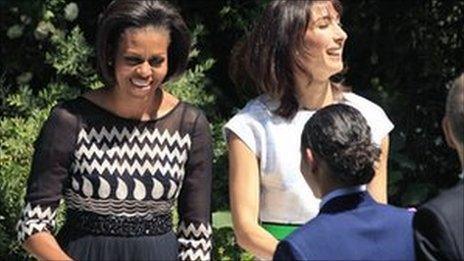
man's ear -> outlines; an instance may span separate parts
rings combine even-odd
[[[318,163],[314,156],[314,155],[310,148],[306,148],[305,151],[305,158],[310,168],[312,173],[316,173],[316,172],[318,169]]]
[[[456,149],[456,143],[455,143],[453,134],[451,128],[449,120],[450,119],[446,116],[445,116],[442,121],[442,127],[446,141],[449,147]]]

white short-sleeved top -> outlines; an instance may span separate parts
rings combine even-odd
[[[240,138],[260,160],[259,164],[260,170],[260,202],[259,217],[261,221],[266,222],[288,223],[293,224],[303,224],[317,215],[319,207],[319,199],[315,198],[309,187],[306,183],[300,171],[300,143],[301,133],[305,124],[316,111],[304,110],[298,111],[293,119],[288,121],[272,112],[278,107],[278,101],[271,100],[268,95],[261,95],[251,101],[231,119],[227,123],[224,127],[226,138],[231,131]],[[358,109],[366,119],[371,128],[372,140],[379,146],[382,140],[392,130],[394,126],[381,107],[366,99],[351,92],[343,93],[343,103]]]

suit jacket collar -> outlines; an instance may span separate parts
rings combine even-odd
[[[321,207],[320,213],[333,213],[351,210],[359,207],[368,206],[372,205],[377,204],[367,191],[362,191],[362,192],[345,195],[333,198]]]
[[[329,201],[334,198],[338,197],[343,196],[354,193],[358,193],[366,190],[368,186],[364,185],[358,185],[356,186],[344,187],[336,189],[330,192],[321,198],[320,207],[321,207]]]

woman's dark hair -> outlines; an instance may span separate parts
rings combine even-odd
[[[295,92],[295,82],[294,73],[296,68],[303,71],[308,75],[310,74],[304,65],[300,56],[306,53],[306,45],[304,39],[311,17],[310,8],[315,1],[276,0],[270,2],[265,9],[261,18],[254,26],[250,34],[233,49],[230,67],[230,75],[236,86],[252,83],[262,93],[268,93],[272,98],[280,100],[280,106],[276,109],[275,113],[287,119],[293,118],[299,107]],[[338,0],[331,0],[336,10],[341,16],[343,8]],[[332,86],[336,90],[337,97],[345,87],[332,81]]]
[[[308,121],[304,128],[301,139],[301,147],[302,151],[307,148],[311,149],[315,157],[325,162],[329,169],[329,174],[344,185],[351,186],[369,183],[374,176],[375,171],[374,166],[380,155],[380,149],[371,142],[371,131],[365,119],[360,112],[351,106],[340,104],[325,107],[316,112]]]
[[[183,73],[187,65],[191,42],[190,34],[185,23],[177,10],[168,3],[164,1],[154,0],[115,0],[109,4],[99,18],[98,26],[96,51],[97,55],[97,63],[98,71],[106,86],[112,86],[115,84],[114,65],[115,56],[121,36],[125,29],[130,28],[140,28],[148,26],[159,27],[167,30],[170,35],[170,44],[168,50],[168,71],[164,81],[168,80]]]

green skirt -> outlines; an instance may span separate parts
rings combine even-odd
[[[261,226],[277,239],[280,240],[284,239],[286,237],[301,226],[302,225],[294,224],[284,224],[276,223],[265,222],[261,223]]]

